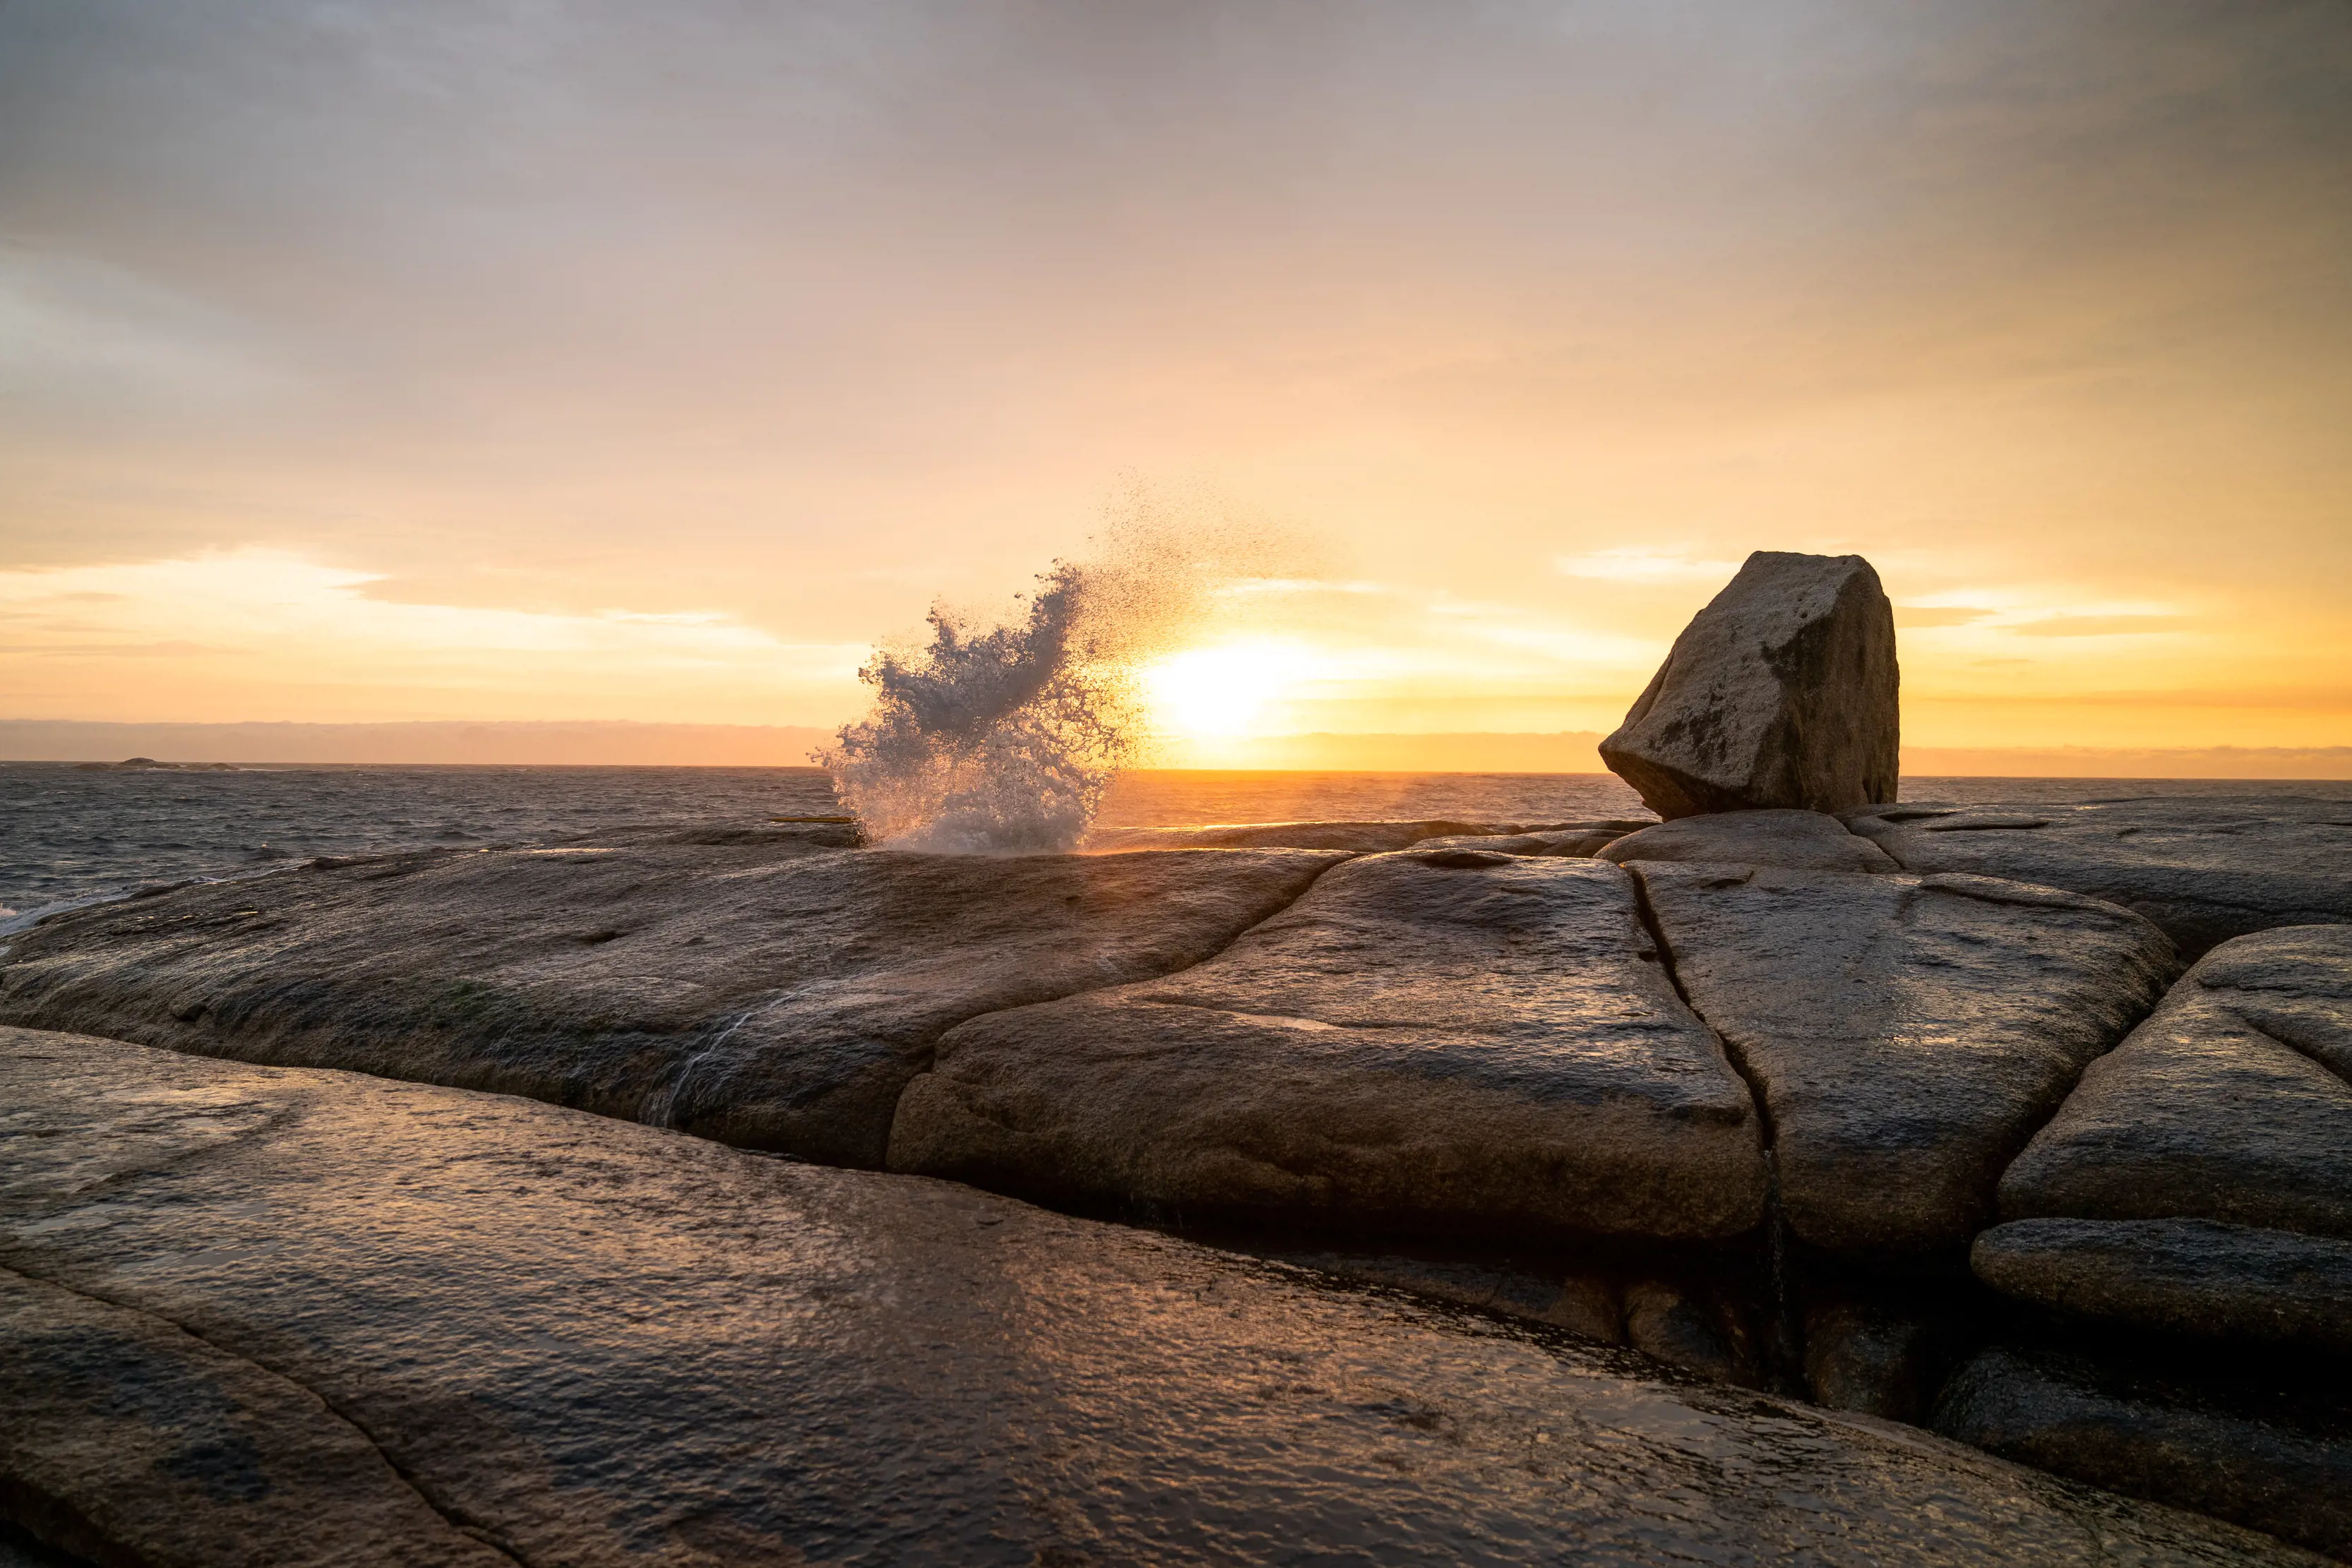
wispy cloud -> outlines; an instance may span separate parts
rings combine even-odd
[[[791,643],[719,612],[618,609],[575,614],[376,599],[365,591],[380,576],[276,550],[248,549],[182,559],[0,572],[0,670],[21,674],[37,662],[47,687],[70,665],[79,710],[133,710],[159,691],[152,674],[131,673],[131,663],[172,656],[173,685],[181,693],[268,679],[282,713],[357,701],[377,714],[425,706],[431,716],[543,712],[551,695],[574,707],[583,690],[598,694],[595,705],[646,718],[699,716],[713,710],[797,717],[777,703],[815,695],[820,715],[856,703],[855,671],[867,651],[861,645]]]
[[[1994,610],[1984,607],[1957,606],[1951,607],[1896,604],[1894,608],[1895,623],[1900,629],[1929,629],[1970,624],[1998,613]]]
[[[2193,616],[2165,613],[2082,614],[2063,613],[2008,625],[2005,630],[2022,635],[2052,637],[2084,637],[2168,633],[2189,630],[2199,623]]]
[[[1557,570],[1572,578],[1620,582],[1643,583],[1727,582],[1739,569],[1739,562],[1696,557],[1681,550],[1626,547],[1554,558]]]

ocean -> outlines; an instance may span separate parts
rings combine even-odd
[[[632,827],[827,814],[838,810],[827,776],[812,768],[310,766],[211,770],[91,770],[59,763],[0,763],[0,935],[56,911],[162,883],[266,873],[315,855],[544,843]],[[1097,822],[1108,827],[1297,820],[1452,819],[1520,823],[1645,815],[1632,789],[1610,774],[1435,774],[1137,771],[1118,781]],[[1989,779],[1906,779],[1905,800],[2052,803],[2158,794],[2352,800],[2352,783]]]

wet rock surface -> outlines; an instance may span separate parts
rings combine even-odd
[[[2309,1562],[2264,1536],[2042,1477],[1934,1438],[1726,1389],[1666,1383],[1624,1358],[1163,1238],[1055,1216],[948,1184],[802,1166],[525,1101],[328,1072],[245,1066],[85,1039],[0,1030],[0,1113],[8,1117],[0,1284],[30,1309],[0,1319],[0,1384],[41,1392],[47,1458],[0,1435],[0,1508],[37,1529],[70,1512],[117,1557],[171,1566],[252,1563],[257,1542],[310,1539],[280,1560],[690,1564],[837,1559],[977,1563],[1276,1562],[1346,1552],[1395,1562],[1773,1563]],[[122,1336],[81,1383],[49,1375],[58,1326]],[[406,1508],[405,1554],[372,1552],[369,1531]],[[74,1153],[87,1141],[110,1151],[98,1169]]]
[[[1444,836],[1419,841],[1409,846],[1416,850],[1475,849],[1502,853],[1536,856],[1596,856],[1601,848],[1643,824],[1610,822],[1496,834]]]
[[[1531,859],[1458,848],[1364,858],[1329,871],[1305,897],[1205,964],[1175,975],[974,1019],[941,1038],[932,1071],[909,1084],[892,1132],[890,1166],[1071,1204],[1170,1218],[1259,1218],[1398,1232],[1457,1228],[1508,1235],[1574,1233],[1714,1239],[1749,1230],[1762,1217],[1766,1181],[1751,1095],[1675,993],[1643,928],[1629,873],[1599,861]]]
[[[1997,1346],[1976,1355],[1946,1386],[1934,1420],[1937,1431],[2021,1462],[2136,1495],[2164,1498],[2216,1517],[2238,1521],[2340,1556],[2352,1552],[2352,1436],[2340,1402],[2264,1396],[2260,1389],[2189,1383],[2116,1367],[2062,1351]]]
[[[1762,1382],[1762,1354],[1753,1322],[1743,1303],[1727,1291],[1693,1288],[1687,1281],[1650,1276],[1626,1281],[1621,1296],[1626,1343],[1652,1358],[1721,1383],[1755,1387]]]
[[[1883,873],[1899,870],[1895,862],[1869,840],[1851,832],[1836,817],[1811,810],[1757,810],[1685,817],[1631,832],[1592,852],[1619,864],[1639,860],[1760,865],[1793,869],[1856,873]]]
[[[1831,1250],[1895,1253],[1961,1249],[1992,1218],[1995,1188],[2012,1156],[2065,1098],[2086,1064],[2114,1045],[2154,1004],[2176,967],[2169,942],[2138,915],[2090,898],[1978,877],[1871,875],[1635,862],[1634,865],[1681,988],[1763,1098],[1788,1225],[1800,1240]]]
[[[1977,1276],[2009,1295],[2060,1312],[2141,1329],[2243,1343],[2292,1345],[2352,1360],[2352,1242],[2198,1219],[2108,1220],[2041,1218],[2002,1224],[1979,1235],[1970,1251]]]
[[[1267,1246],[1262,1236],[1226,1232],[1235,1249],[1276,1260],[1339,1280],[1390,1288],[1423,1300],[1446,1302],[1522,1322],[1548,1325],[1599,1345],[1627,1345],[1623,1297],[1626,1281],[1611,1270],[1581,1268],[1568,1271],[1537,1263],[1517,1264],[1486,1257],[1433,1258],[1384,1248],[1347,1250]]]
[[[833,848],[836,828],[727,837],[669,830],[615,845],[356,858],[239,883],[190,886],[55,919],[19,937],[0,970],[0,1021],[60,1027],[238,1060],[349,1068],[390,1077],[513,1092],[835,1163],[879,1166],[898,1095],[941,1031],[976,1014],[1188,967],[1293,900],[1340,855],[1291,851],[1008,858],[909,854]]]
[[[1664,662],[1620,728],[1601,743],[1601,757],[1664,819],[1763,808],[1830,811],[1895,800],[1898,776],[1897,659],[1891,606],[1869,562],[1857,556],[1825,557],[1759,550],[1679,635]]]
[[[2189,1218],[2352,1240],[2352,1087],[2340,1068],[2343,1042],[2352,1036],[2352,926],[2289,928],[2237,938],[2207,953],[2117,1050],[2091,1066],[2056,1115],[2032,1140],[2001,1180],[2000,1208],[2004,1218],[2056,1218],[2116,1220]]]
[[[2343,801],[2274,796],[2240,798],[2191,796],[2013,808],[1940,806],[1924,802],[1845,815],[1853,831],[1873,839],[1908,871],[1975,873],[2080,892],[2129,906],[2158,925],[2192,958],[2229,937],[2279,926],[2352,922],[2352,807]]]
[[[399,1476],[370,1439],[307,1389],[146,1312],[0,1269],[0,1511],[15,1513],[28,1535],[89,1561],[299,1564],[456,1564],[496,1568],[513,1559],[465,1533]],[[12,1561],[0,1539],[0,1564]]]
[[[1817,1405],[1916,1425],[1927,1421],[1963,1334],[1949,1290],[1880,1288],[1831,1290],[1817,1292],[1803,1313],[1803,1357],[1807,1396]]]

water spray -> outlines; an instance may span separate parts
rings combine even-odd
[[[1144,664],[1197,637],[1214,616],[1219,588],[1261,575],[1298,548],[1284,535],[1234,517],[1227,507],[1188,507],[1183,518],[1140,489],[1129,493],[1083,559],[1056,560],[1008,617],[991,624],[938,603],[928,615],[929,639],[916,647],[878,649],[859,677],[875,691],[873,710],[816,757],[874,843],[947,852],[1042,853],[1076,849],[1117,775],[1146,756],[1152,738],[1140,676]]]

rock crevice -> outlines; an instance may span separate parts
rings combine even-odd
[[[1603,862],[1449,850],[1366,857],[1331,870],[1308,894],[1210,961],[1169,976],[976,1019],[942,1037],[932,1071],[909,1085],[892,1132],[891,1167],[1118,1212],[1220,1214],[1339,1227],[1717,1238],[1750,1229],[1760,1212],[1762,1175],[1749,1094],[1665,978],[1624,872]]]
[[[127,1301],[35,1269],[14,1249],[0,1256],[0,1287],[19,1300],[44,1289],[100,1309],[102,1313],[139,1320],[201,1345],[268,1383],[281,1384],[314,1404],[375,1458],[412,1498],[459,1536],[518,1568],[535,1566],[488,1528],[446,1503],[362,1422],[315,1386],[150,1305]],[[108,1557],[128,1551],[140,1554],[86,1504],[21,1476],[9,1476],[6,1490],[23,1490],[34,1506],[20,1522],[45,1535],[54,1521],[67,1526],[50,1544],[82,1554]],[[227,1483],[259,1500],[276,1487],[268,1479],[242,1479]],[[184,1451],[160,1467],[167,1472],[190,1472]],[[443,1560],[427,1546],[423,1554],[429,1561]],[[0,1333],[0,1355],[13,1348]],[[236,1448],[215,1438],[213,1447]],[[223,1483],[215,1478],[209,1484],[217,1490]]]
[[[1365,1291],[1328,1290],[1303,1270],[1050,1213],[950,1184],[800,1165],[522,1100],[345,1074],[256,1069],[118,1044],[0,1031],[0,1090],[26,1116],[97,1137],[154,1088],[303,1102],[304,1126],[231,1145],[228,1158],[91,1198],[76,1193],[61,1140],[30,1138],[31,1180],[0,1204],[26,1264],[270,1350],[428,1478],[451,1516],[489,1519],[513,1555],[499,1558],[386,1476],[374,1491],[340,1481],[335,1464],[386,1462],[299,1390],[148,1320],[121,1319],[131,1343],[85,1361],[94,1380],[45,1427],[46,1449],[11,1448],[0,1422],[0,1479],[32,1477],[61,1448],[90,1458],[85,1492],[128,1521],[110,1540],[155,1562],[487,1567],[519,1559],[593,1568],[793,1560],[1222,1563],[1286,1560],[1299,1543],[1412,1563],[1532,1556],[1606,1563],[1811,1560],[2040,1564],[2121,1553],[2152,1565],[2308,1560],[2249,1531],[2055,1481],[1937,1439],[1673,1376],[1538,1332]],[[1629,1337],[1741,1354],[1697,1293],[1641,1282],[1625,1291]],[[252,1452],[184,1451],[191,1423],[222,1390],[243,1391]],[[0,1364],[57,1365],[41,1322],[0,1313]],[[123,1471],[126,1452],[178,1467]]]

